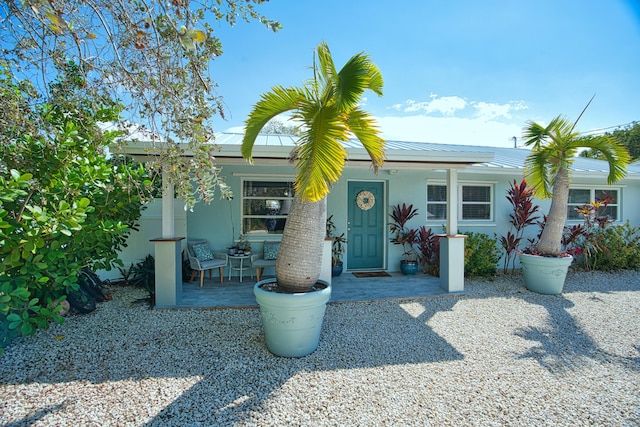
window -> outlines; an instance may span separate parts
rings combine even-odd
[[[242,229],[242,234],[281,234],[284,229],[285,222],[291,206],[294,194],[293,185],[292,181],[250,181],[248,180],[243,182],[242,200],[242,213],[241,217]]]
[[[446,185],[427,185],[427,220],[446,220],[446,206],[447,198]]]
[[[462,184],[459,188],[459,204],[458,208],[460,220],[477,220],[488,221],[493,219],[492,202],[493,186],[489,184],[472,185]],[[447,188],[445,184],[427,184],[427,221],[446,220]]]
[[[492,220],[492,196],[491,198],[492,188],[490,185],[462,185],[462,195],[461,199],[462,207],[461,212],[462,220]]]
[[[608,215],[612,221],[618,221],[619,203],[619,189],[585,189],[575,188],[569,190],[568,211],[568,220],[573,221],[582,221],[583,217],[576,211],[576,208],[581,208],[592,201],[601,201],[610,196],[611,200],[607,207],[601,207],[597,213],[598,218]]]

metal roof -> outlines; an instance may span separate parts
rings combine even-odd
[[[401,167],[416,168],[465,167],[474,172],[489,173],[521,173],[530,150],[525,148],[516,148],[447,144],[386,140],[386,157],[385,164],[387,169],[396,169]],[[296,144],[298,136],[274,134],[259,134],[254,144],[253,155],[255,159],[278,161],[289,158],[290,152]],[[228,162],[243,160],[239,149],[242,144],[243,132],[222,132],[215,135],[215,143],[221,149],[216,154],[217,161]],[[577,157],[573,163],[572,169],[575,174],[584,175],[607,175],[609,171],[607,162],[599,160]],[[357,139],[352,139],[344,143],[348,153],[348,161],[353,165],[370,163],[369,156]],[[627,178],[640,180],[640,161],[628,166]],[[142,141],[128,145],[132,154],[143,154],[142,148],[147,145]]]

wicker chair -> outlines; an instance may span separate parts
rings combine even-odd
[[[193,281],[196,271],[200,271],[200,279],[199,281],[200,287],[203,287],[204,272],[208,270],[210,279],[212,281],[212,270],[217,267],[219,270],[220,282],[223,283],[223,269],[228,263],[228,258],[227,254],[221,253],[212,253],[206,240],[194,240],[188,242],[187,246],[190,266],[192,270],[191,277],[189,281],[191,283]]]

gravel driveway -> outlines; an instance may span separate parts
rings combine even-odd
[[[144,295],[139,289],[113,288],[113,301],[102,303],[92,315],[73,316],[34,337],[17,340],[0,360],[0,424],[7,426],[453,426],[465,425],[490,426],[639,426],[640,418],[640,272],[610,273],[570,273],[563,296],[536,295],[524,289],[521,277],[502,277],[492,281],[467,281],[465,295],[377,302],[333,304],[328,307],[319,349],[301,360],[273,357],[264,346],[258,309],[180,310],[151,310],[134,301]]]

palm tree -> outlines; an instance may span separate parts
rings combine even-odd
[[[344,168],[347,153],[343,144],[354,134],[370,155],[375,173],[384,161],[384,141],[380,136],[375,120],[359,106],[364,91],[369,90],[382,96],[383,78],[378,68],[365,53],[356,54],[348,60],[341,70],[337,72],[327,43],[321,42],[314,53],[313,78],[302,87],[291,87],[275,86],[255,104],[246,122],[246,127],[241,150],[243,157],[252,163],[252,152],[255,140],[262,129],[273,117],[286,112],[292,112],[292,118],[303,124],[298,141],[290,156],[297,169],[294,186],[295,196],[285,227],[276,264],[276,276],[279,286],[290,292],[305,292],[312,289],[320,275],[323,243],[326,231],[326,197],[331,187],[340,177]]]
[[[532,188],[538,198],[552,198],[551,204],[542,234],[534,250],[536,254],[547,256],[560,256],[562,235],[567,216],[570,176],[570,168],[580,148],[587,148],[602,154],[609,165],[608,183],[611,184],[623,178],[626,173],[626,167],[631,158],[625,147],[609,136],[605,135],[587,139],[579,138],[579,133],[574,130],[578,121],[591,102],[592,98],[574,123],[570,122],[566,117],[557,116],[546,127],[534,122],[528,122],[523,131],[524,145],[532,147],[532,151],[525,161],[524,177],[527,182]]]

